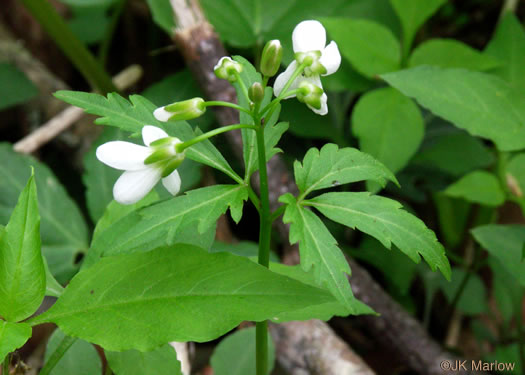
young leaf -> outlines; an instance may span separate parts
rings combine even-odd
[[[450,279],[450,265],[445,255],[444,247],[438,242],[434,233],[419,219],[413,215],[401,209],[402,205],[397,201],[367,193],[338,192],[340,193],[326,193],[304,203],[313,206],[330,219],[352,228],[356,228],[376,238],[386,247],[390,249],[392,243],[416,263],[420,262],[420,254],[434,271],[437,267],[446,278]]]
[[[326,144],[319,150],[315,148],[309,149],[304,158],[302,164],[296,160],[294,164],[294,171],[296,183],[304,197],[312,191],[336,186],[348,183],[365,180],[373,180],[385,186],[387,179],[397,184],[395,176],[382,164],[369,155],[361,152],[353,148],[347,148],[339,149],[337,145],[333,144]]]
[[[484,54],[473,48],[465,44],[454,39],[432,39],[425,42],[416,48],[411,55],[409,63],[409,67],[413,67],[421,65],[432,65],[444,68],[461,68],[476,71],[485,71],[493,69],[502,65],[501,61],[491,56]]]
[[[210,360],[214,375],[244,375],[256,373],[256,359],[255,357],[256,349],[255,345],[256,341],[256,331],[255,327],[249,327],[233,333],[225,338],[217,345],[213,354]],[[268,342],[268,373],[272,372],[274,366],[275,356],[275,348],[270,334]]]
[[[340,303],[352,314],[356,314],[363,305],[353,295],[347,276],[351,273],[348,263],[341,251],[337,246],[337,242],[323,223],[313,212],[300,206],[294,197],[289,193],[280,197],[279,201],[287,205],[283,219],[283,223],[290,223],[290,244],[299,243],[299,247],[301,259],[301,266],[306,273],[313,268],[313,272],[316,284],[327,288]]]
[[[215,222],[229,207],[235,220],[239,221],[243,203],[248,197],[247,188],[243,185],[215,185],[187,192],[187,194],[132,212],[118,221],[96,237],[85,261],[86,266],[92,264],[98,257],[140,251],[145,252],[160,246],[169,245],[176,243],[192,243],[202,240],[199,235],[214,227]]]
[[[366,93],[360,98],[352,113],[352,131],[359,140],[360,150],[369,154],[381,162],[391,171],[395,173],[403,168],[418,149],[423,139],[424,131],[424,122],[420,110],[413,101],[392,88],[383,88]]]
[[[50,375],[62,375],[66,374],[89,375],[100,374],[102,370],[102,365],[100,357],[92,344],[82,340],[76,340],[65,353],[50,373]],[[54,352],[65,337],[64,333],[61,330],[57,328],[53,333],[48,342],[44,359],[44,362],[47,362],[49,358]]]
[[[370,78],[375,78],[377,75],[398,70],[400,68],[401,56],[401,52],[399,42],[389,29],[382,25],[375,22],[361,19],[357,20],[346,18],[323,18],[322,22],[329,34],[338,44],[341,54],[357,71]]]
[[[427,0],[423,1],[419,0],[390,0],[390,1],[401,21],[403,29],[403,46],[404,56],[408,55],[415,35],[420,26],[422,26],[426,20],[436,12],[447,0]]]
[[[277,274],[245,258],[225,253],[211,254],[204,250],[193,246],[180,244],[170,248],[162,248],[146,253],[129,254],[103,258],[98,263],[76,275],[57,302],[46,312],[32,319],[30,323],[34,325],[46,322],[54,322],[67,334],[99,345],[107,350],[120,351],[131,349],[147,351],[171,341],[193,341],[202,342],[214,339],[229,331],[243,321],[261,321],[269,319],[280,313],[301,309],[313,304],[321,304],[334,299],[328,292]]]
[[[498,206],[504,203],[505,199],[505,194],[496,176],[486,171],[475,171],[466,175],[448,187],[444,192],[448,196],[466,199],[467,201],[489,206]]]
[[[145,374],[166,375],[182,375],[180,363],[177,358],[177,353],[171,345],[166,344],[150,352],[141,352],[134,350],[130,350],[122,352],[117,352],[105,351],[105,355],[109,365],[114,374],[119,375],[141,375]]]
[[[471,134],[490,139],[503,151],[510,151],[525,148],[525,108],[522,104],[525,100],[525,93],[514,89],[501,79],[488,74],[458,69],[445,69],[428,66],[422,66],[410,69],[388,74],[382,76],[390,85],[398,89],[404,94],[417,100],[419,104],[441,117],[451,122],[458,127],[466,130]]]
[[[494,36],[485,49],[485,53],[496,58],[505,63],[493,72],[505,80],[511,85],[517,88],[522,89],[525,85],[525,31],[516,16],[511,12],[507,12],[499,24]]]
[[[518,283],[525,287],[525,263],[522,259],[523,244],[525,243],[525,226],[517,225],[486,225],[475,228],[471,232],[477,242],[493,256],[499,260],[508,273],[512,275]]]
[[[38,207],[41,218],[40,232],[41,230],[42,251],[48,262],[50,270],[60,282],[65,283],[76,273],[79,267],[76,258],[83,255],[88,247],[88,232],[86,224],[79,209],[69,196],[63,187],[49,168],[31,157],[21,155],[13,151],[12,145],[0,143],[0,160],[4,161],[0,165],[0,223],[6,224],[11,213],[16,204],[19,195],[31,174],[31,167],[34,167],[36,184],[38,192]]]
[[[4,359],[10,353],[23,346],[26,342],[32,335],[32,330],[30,325],[26,323],[13,323],[0,320],[0,362],[3,363]]]
[[[36,187],[33,174],[20,195],[16,206],[12,213],[8,224],[0,235],[0,315],[8,321],[15,322],[23,320],[35,312],[40,305],[44,297],[46,286],[46,280],[45,269],[41,252],[40,227],[40,217],[38,211]]]

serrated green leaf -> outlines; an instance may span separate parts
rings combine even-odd
[[[335,239],[320,219],[311,211],[302,207],[290,193],[280,196],[279,202],[286,204],[286,208],[283,220],[285,224],[291,223],[289,240],[291,244],[299,243],[302,270],[306,272],[313,269],[315,283],[329,290],[336,299],[352,314],[356,314],[363,304],[354,297],[347,277],[351,272],[347,261],[339,248]]]
[[[385,247],[390,248],[392,243],[416,263],[420,262],[420,254],[434,271],[437,267],[446,278],[450,279],[450,266],[443,247],[438,241],[434,233],[419,219],[413,215],[401,209],[402,205],[397,201],[363,192],[361,193],[339,192],[337,193],[327,193],[307,201],[304,203],[314,207],[330,219],[352,228],[356,228],[378,239]]]
[[[369,154],[381,162],[391,171],[395,173],[402,169],[409,161],[419,148],[424,135],[424,122],[420,110],[413,101],[392,88],[383,88],[366,93],[359,99],[352,113],[352,131],[359,140],[360,150]]]
[[[321,304],[333,299],[327,291],[307,285],[277,274],[245,258],[225,253],[211,254],[202,249],[188,245],[178,245],[170,248],[162,248],[146,253],[129,254],[104,258],[94,265],[76,275],[57,302],[46,312],[32,319],[30,323],[34,325],[46,322],[55,322],[66,334],[95,343],[108,350],[119,351],[131,349],[147,351],[171,341],[208,341],[216,338],[230,330],[244,320],[257,321],[267,320],[280,313],[302,309],[312,304]]]
[[[506,271],[515,278],[515,279],[521,286],[525,286],[525,262],[522,261],[522,249],[525,242],[525,226],[517,225],[493,225],[486,225],[475,228],[471,232],[477,242],[493,256],[499,260]]]
[[[2,364],[6,356],[10,353],[23,346],[26,342],[32,335],[32,330],[30,325],[25,323],[13,323],[0,320],[0,361]]]
[[[427,66],[423,66],[384,75],[383,79],[406,95],[416,99],[419,104],[441,117],[451,122],[458,127],[466,130],[471,134],[492,140],[500,150],[508,151],[525,148],[525,108],[523,104],[525,100],[525,92],[516,91],[504,81],[489,74],[458,69],[445,69]]]
[[[133,212],[123,217],[95,238],[85,261],[86,266],[93,264],[99,257],[140,251],[145,252],[159,247],[176,243],[190,243],[197,244],[203,239],[197,234],[202,234],[210,229],[214,229],[216,221],[228,208],[233,209],[235,219],[239,219],[240,209],[248,194],[246,186],[234,185],[215,185],[190,191],[186,194],[153,205]]]
[[[487,298],[485,287],[480,277],[476,274],[472,274],[468,276],[468,281],[464,286],[460,297],[457,302],[456,308],[466,315],[478,315],[488,311]],[[466,275],[466,271],[460,268],[452,268],[451,280],[450,282],[440,279],[440,287],[449,303],[452,303]]]
[[[329,34],[338,44],[342,57],[346,59],[357,71],[366,76],[374,79],[377,75],[398,70],[400,68],[401,56],[401,52],[399,42],[389,29],[382,25],[372,21],[364,20],[357,20],[346,18],[323,18],[322,22]]]
[[[494,57],[505,63],[503,66],[497,68],[493,72],[516,88],[521,89],[525,86],[525,31],[516,16],[512,12],[508,12],[499,23],[495,33],[484,52],[489,55]]]
[[[171,345],[167,344],[148,352],[143,352],[132,350],[121,352],[114,352],[106,351],[105,355],[109,365],[114,374],[119,375],[142,375],[146,374],[165,375],[182,375],[180,362],[178,361],[176,352]]]
[[[102,370],[102,365],[100,357],[93,345],[83,340],[76,340],[60,359],[50,373],[50,375],[63,375],[67,374],[84,375],[91,375],[100,374]],[[53,333],[48,342],[44,359],[44,363],[46,363],[65,337],[64,333],[59,329],[57,328]]]
[[[416,48],[411,55],[409,62],[409,67],[413,67],[421,65],[432,65],[444,68],[461,68],[476,71],[485,71],[493,69],[502,65],[499,60],[491,56],[484,54],[468,45],[453,39],[432,39],[423,43]]]
[[[82,256],[88,248],[88,238],[87,227],[80,211],[50,169],[45,165],[30,157],[21,155],[13,151],[10,144],[0,144],[0,160],[4,160],[0,167],[0,223],[6,223],[17,201],[19,195],[30,176],[31,167],[35,168],[35,177],[38,193],[38,206],[41,219],[41,230],[42,251],[47,260],[51,271],[58,281],[65,283],[76,273],[79,267],[76,258]]]
[[[496,176],[486,171],[475,171],[466,175],[448,187],[444,192],[448,196],[465,199],[470,202],[477,203],[489,206],[498,206],[504,203],[505,199],[505,194]]]
[[[45,269],[41,252],[40,225],[40,217],[38,211],[38,206],[35,180],[33,173],[28,181],[26,186],[19,196],[18,202],[11,215],[9,222],[0,237],[0,315],[8,321],[15,322],[20,321],[28,317],[38,309],[44,297],[46,286],[46,280]]]
[[[389,0],[399,17],[403,28],[403,48],[405,57],[410,49],[416,33],[429,17],[433,15],[447,0],[427,0],[423,1],[419,0]]]
[[[250,327],[235,332],[225,338],[217,345],[211,358],[210,362],[214,375],[243,375],[256,373],[256,331],[255,327]],[[268,344],[268,354],[267,361],[268,375],[272,372],[274,366],[275,356],[275,348],[270,334]]]
[[[319,150],[315,148],[309,149],[304,158],[302,163],[295,161],[294,166],[295,179],[303,197],[315,190],[327,188],[358,181],[367,180],[372,180],[377,182],[384,186],[387,180],[397,183],[395,176],[382,164],[369,155],[361,152],[353,148],[344,148],[340,149],[336,144],[326,144]]]
[[[34,84],[21,72],[13,65],[5,63],[0,63],[0,82],[3,82],[0,86],[0,110],[3,110],[12,106],[25,102],[38,95],[38,90]]]

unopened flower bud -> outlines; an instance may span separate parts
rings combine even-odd
[[[242,72],[243,68],[241,64],[233,60],[229,57],[225,56],[220,59],[214,68],[214,73],[218,78],[228,80],[231,84],[237,80],[237,74]]]
[[[257,103],[261,102],[264,98],[264,90],[261,83],[257,82],[256,82],[252,84],[252,85],[248,90],[248,94],[249,98],[253,103]]]
[[[154,115],[157,120],[165,122],[169,120],[176,121],[180,121],[193,119],[199,117],[204,114],[206,110],[205,101],[201,98],[195,98],[180,102],[178,102],[162,107],[158,108],[154,111]]]
[[[321,98],[324,92],[323,89],[307,81],[302,81],[298,88],[299,90],[297,94],[297,99],[302,102],[307,104],[316,109],[321,109],[322,101],[321,103]]]
[[[267,42],[263,50],[261,58],[260,67],[261,73],[265,76],[270,77],[274,76],[277,72],[280,66],[282,58],[283,50],[281,44],[279,40],[272,40]]]

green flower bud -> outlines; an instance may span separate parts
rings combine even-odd
[[[162,107],[158,108],[154,111],[154,115],[157,120],[165,122],[170,120],[175,121],[180,121],[193,119],[199,117],[204,114],[206,110],[205,101],[201,98],[194,98],[184,101],[180,102],[176,102],[172,104]]]
[[[248,95],[250,99],[253,103],[257,103],[261,102],[264,98],[264,90],[261,83],[257,82],[255,82],[248,90]]]
[[[309,51],[307,52],[301,52],[295,53],[295,58],[298,64],[306,63],[307,65],[304,71],[305,76],[318,75],[322,75],[327,73],[327,69],[320,63],[321,51]]]
[[[316,109],[321,109],[321,98],[324,92],[323,89],[311,83],[306,81],[302,81],[298,88],[299,90],[297,94],[297,99],[301,102],[305,103]]]
[[[280,66],[282,58],[283,49],[279,40],[272,40],[267,42],[264,48],[262,53],[260,65],[260,69],[262,74],[268,77],[274,76],[277,72]]]
[[[234,61],[229,57],[222,57],[219,61],[214,68],[214,73],[218,78],[228,80],[231,84],[237,80],[237,74],[241,73],[243,69],[242,65],[238,62]]]
[[[161,177],[163,178],[168,176],[176,169],[181,165],[184,159],[185,154],[177,154],[176,156],[169,160],[162,166],[162,170]]]

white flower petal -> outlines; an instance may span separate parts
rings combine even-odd
[[[179,174],[177,170],[174,170],[171,174],[161,180],[164,186],[171,194],[175,196],[180,190],[181,184],[181,179]]]
[[[338,69],[341,63],[341,56],[336,43],[333,40],[327,47],[322,50],[322,54],[320,59],[320,63],[327,69],[327,73],[322,75],[325,76],[335,73]]]
[[[151,125],[145,125],[142,130],[142,134],[144,145],[148,146],[153,142],[159,139],[169,137],[167,133],[162,129]]]
[[[165,110],[165,107],[158,107],[153,113],[154,117],[159,121],[163,122],[167,122],[172,115],[174,114]]]
[[[286,70],[279,75],[276,79],[273,87],[275,96],[278,97],[281,93],[284,87],[290,78],[293,74],[297,67],[297,63],[294,59],[286,69]],[[289,88],[288,91],[297,88],[300,81],[298,76]],[[297,95],[291,95],[285,98],[286,99],[297,96]]]
[[[320,22],[313,20],[307,20],[309,21],[304,21],[298,24],[295,28],[292,35],[293,47],[294,52],[322,51],[325,47],[326,43],[326,31]]]
[[[151,153],[151,150],[147,147],[134,144],[129,142],[119,141],[111,141],[113,142],[108,142],[98,147],[96,151],[96,155],[99,160],[105,164],[113,168],[123,170],[137,170],[145,168],[144,161]]]
[[[308,106],[313,112],[319,115],[326,115],[328,112],[327,101],[327,97],[325,93],[323,93],[321,97],[321,108],[319,109],[314,108],[309,105]]]
[[[232,60],[229,56],[225,56],[221,58],[220,58],[216,65],[214,67],[214,71],[220,67],[222,65],[223,61],[223,60],[228,59],[226,60],[232,61]]]
[[[161,176],[161,169],[148,167],[144,169],[136,171],[127,171],[122,174],[114,185],[113,191],[114,199],[121,204],[132,204],[137,202],[145,196],[146,196],[159,180]]]

